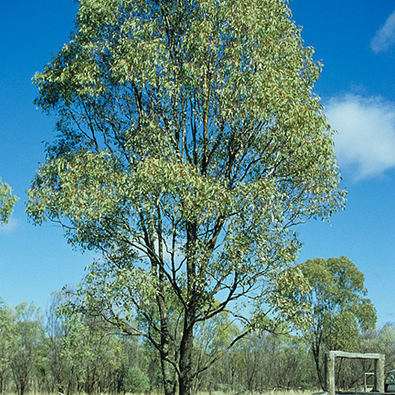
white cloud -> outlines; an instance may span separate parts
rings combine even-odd
[[[373,51],[376,53],[382,52],[388,50],[390,46],[395,43],[395,11],[393,11],[387,19],[385,23],[376,33],[372,40],[370,45]]]
[[[324,109],[332,127],[337,130],[338,134],[334,136],[336,156],[341,167],[346,167],[354,171],[356,179],[369,178],[380,175],[385,171],[395,166],[395,104],[378,97],[365,98],[360,96],[350,94],[339,98],[332,98]]]
[[[14,232],[17,229],[21,227],[21,225],[19,221],[12,216],[11,216],[7,224],[4,225],[0,225],[0,234],[5,234]]]

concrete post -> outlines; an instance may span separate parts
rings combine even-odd
[[[375,372],[374,391],[382,393],[384,393],[384,373],[385,359],[385,355],[381,354],[378,359],[375,359],[375,363],[374,368]]]
[[[329,395],[335,395],[335,353],[330,351],[325,354],[325,359],[326,381],[326,387],[325,389],[328,394]]]

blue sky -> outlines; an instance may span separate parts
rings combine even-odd
[[[331,124],[338,132],[336,139],[336,151],[343,175],[343,185],[349,191],[346,210],[334,216],[330,223],[314,222],[296,228],[304,245],[299,259],[300,263],[310,258],[348,256],[365,275],[369,295],[378,311],[378,325],[395,321],[395,85],[395,3],[391,0],[330,0],[294,0],[290,5],[297,25],[303,26],[302,36],[306,45],[312,45],[316,50],[315,59],[324,62],[323,74],[316,86],[316,93],[320,95]],[[65,241],[61,229],[50,223],[36,228],[28,220],[24,210],[25,193],[39,163],[44,161],[44,141],[52,141],[55,118],[43,115],[32,103],[37,93],[30,80],[36,71],[43,71],[44,66],[69,38],[77,10],[77,4],[71,0],[17,0],[10,2],[3,0],[0,16],[0,135],[0,178],[11,186],[20,199],[8,225],[0,229],[0,298],[9,304],[16,305],[26,300],[45,308],[52,292],[61,289],[64,284],[77,284],[93,255],[72,251]]]

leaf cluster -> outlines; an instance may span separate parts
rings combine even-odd
[[[14,206],[18,199],[16,196],[12,195],[12,191],[11,187],[7,184],[3,184],[0,178],[0,225],[3,225],[7,223],[11,214],[13,210],[13,206]]]

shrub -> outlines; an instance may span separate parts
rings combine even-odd
[[[149,392],[150,388],[149,379],[147,375],[138,368],[130,368],[127,373],[123,380],[124,392],[137,393]]]

